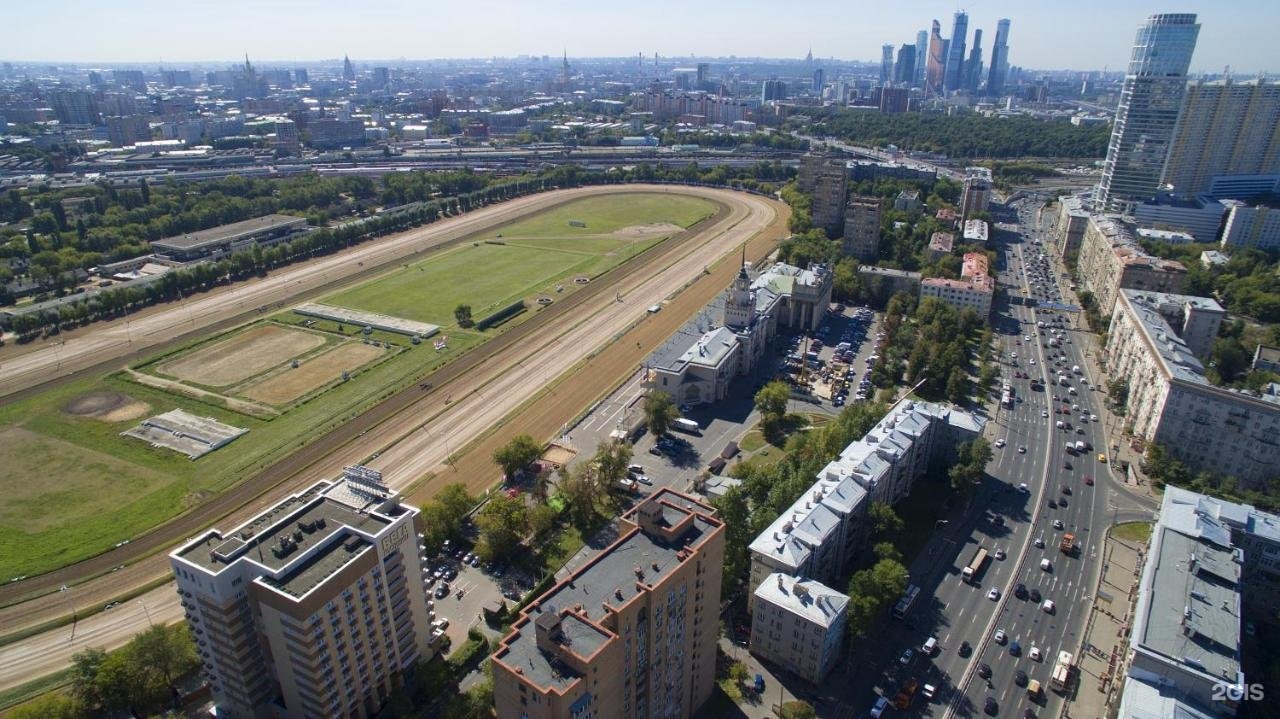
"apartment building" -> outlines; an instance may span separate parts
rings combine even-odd
[[[1280,173],[1280,82],[1258,80],[1239,82],[1228,79],[1213,81],[1200,80],[1189,83],[1160,184],[1171,186],[1179,196],[1190,197],[1209,191],[1214,177],[1229,175],[1272,175]]]
[[[953,233],[941,232],[935,232],[931,236],[928,248],[928,256],[930,260],[935,261],[943,257],[951,254],[953,250],[955,237]]]
[[[1180,293],[1184,287],[1187,270],[1181,263],[1152,256],[1144,251],[1117,216],[1093,214],[1088,218],[1077,262],[1077,277],[1084,288],[1093,294],[1100,312],[1105,316],[1112,313],[1120,290],[1132,289],[1163,293]]]
[[[1229,208],[1220,244],[1224,247],[1232,246],[1271,250],[1280,249],[1280,209],[1260,204],[1251,206],[1241,202],[1236,202]]]
[[[825,229],[829,237],[835,237],[840,235],[845,212],[845,201],[847,194],[847,172],[843,162],[830,161],[819,168],[816,174],[811,209],[811,220],[814,227]]]
[[[221,716],[265,718],[367,717],[375,714],[418,658],[429,659],[440,636],[431,632],[422,580],[426,567],[419,553],[420,514],[387,489],[377,472],[353,466],[337,481],[322,481],[274,505],[228,533],[212,529],[170,554],[170,561],[188,623]]]
[[[925,278],[920,283],[920,299],[933,297],[959,310],[973,309],[985,322],[989,316],[995,289],[995,281],[988,272],[988,260],[985,255],[978,253],[966,253],[963,259],[961,279]]]
[[[1088,222],[1089,214],[1084,205],[1084,200],[1078,197],[1064,196],[1059,198],[1059,213],[1054,227],[1059,237],[1058,254],[1059,259],[1073,258],[1077,255],[1081,247],[1085,230]]]
[[[989,238],[989,227],[988,223],[982,220],[970,219],[964,222],[962,228],[962,235],[965,242],[974,243],[982,245],[986,245]]]
[[[812,684],[820,683],[831,670],[839,656],[846,624],[846,610],[849,600],[847,595],[815,581],[808,581],[780,573],[768,576],[755,590],[749,650],[753,655],[784,668]]]
[[[960,210],[961,218],[966,221],[972,219],[975,214],[987,212],[991,196],[993,181],[993,177],[990,169],[985,167],[967,167],[965,171]]]
[[[664,487],[620,518],[617,540],[532,603],[521,614],[491,657],[497,717],[527,719],[644,719],[650,717],[690,718],[712,694],[714,686],[725,528],[711,506]]]
[[[1257,394],[1210,385],[1196,351],[1207,352],[1223,312],[1214,300],[1184,296],[1176,297],[1135,290],[1121,290],[1113,312],[1104,353],[1111,376],[1125,378],[1129,384],[1126,421],[1137,438],[1159,444],[1195,472],[1205,471],[1218,476],[1233,476],[1246,488],[1260,487],[1275,476],[1280,466],[1280,385]],[[1169,307],[1184,303],[1184,328],[1174,329],[1166,317]],[[1191,338],[1189,342],[1179,335],[1179,329]]]
[[[874,262],[878,256],[881,233],[881,211],[879,198],[873,197],[854,196],[850,198],[845,210],[843,234],[843,252],[865,262]]]
[[[908,495],[914,483],[934,461],[951,455],[958,444],[980,435],[986,419],[948,406],[903,398],[866,435],[850,444],[820,472],[813,485],[750,543],[751,561],[750,586],[757,587],[772,573],[830,581],[839,576],[864,541],[867,530],[865,516],[871,501],[893,505]]]

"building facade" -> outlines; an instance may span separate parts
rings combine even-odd
[[[1068,196],[1059,197],[1059,212],[1055,226],[1056,231],[1059,238],[1058,253],[1060,259],[1074,258],[1078,255],[1090,214],[1084,208],[1084,203],[1081,198]]]
[[[1161,183],[1172,186],[1174,192],[1181,197],[1192,197],[1209,191],[1214,177],[1226,175],[1280,175],[1280,83],[1257,80],[1242,82],[1224,80],[1208,82],[1201,80],[1189,84]]]
[[[848,174],[843,162],[829,162],[822,165],[816,174],[811,209],[812,226],[824,229],[829,237],[836,237],[840,235],[845,212],[845,199],[847,195],[847,184]]]
[[[920,299],[934,298],[958,310],[971,309],[985,322],[989,317],[995,289],[995,282],[988,272],[988,261],[985,255],[978,253],[965,253],[963,260],[961,279],[925,278],[920,282]]]
[[[301,217],[273,214],[194,232],[153,242],[152,247],[156,254],[174,262],[185,262],[218,258],[255,246],[270,247],[307,230],[307,220]]]
[[[749,649],[753,655],[784,668],[812,684],[819,684],[834,666],[839,657],[846,624],[846,610],[849,600],[847,595],[815,581],[806,581],[779,572],[768,576],[755,590]]]
[[[611,719],[682,718],[692,716],[713,693],[725,530],[713,507],[664,487],[619,519],[618,539],[590,561],[526,607],[492,656],[496,716],[526,719]]]
[[[1169,153],[1186,89],[1187,73],[1200,28],[1194,14],[1153,14],[1137,32],[1118,107],[1101,180],[1095,191],[1095,204],[1100,210],[1130,212],[1135,204],[1146,201],[1155,196]]]
[[[993,177],[990,169],[985,167],[970,167],[965,169],[965,176],[961,200],[961,219],[966,220],[972,218],[974,214],[987,212],[991,196]]]
[[[373,471],[349,467],[342,480],[321,482],[277,504],[227,534],[213,529],[170,554],[170,562],[186,617],[218,709],[232,717],[366,717],[375,715],[418,658],[430,659],[442,635],[431,631],[422,579],[427,569],[417,544],[422,531],[418,509],[402,504]]]
[[[1010,26],[1010,20],[1002,17],[997,24],[997,29],[993,45],[991,65],[989,69],[985,93],[989,97],[999,97],[1003,94],[1008,72],[1008,38]]]
[[[1181,263],[1148,255],[1135,240],[1117,216],[1090,215],[1084,234],[1077,262],[1077,275],[1082,286],[1093,294],[1100,312],[1105,316],[1110,314],[1114,308],[1120,289],[1132,289],[1168,293],[1180,293],[1184,287],[1187,271]]]
[[[854,196],[850,198],[845,210],[842,246],[844,253],[865,262],[873,262],[878,257],[881,231],[881,211],[879,198],[873,197]]]
[[[1244,247],[1265,250],[1274,250],[1280,248],[1280,210],[1264,205],[1248,205],[1237,201],[1229,209],[1221,240],[1222,246]]]
[[[1134,436],[1148,443],[1157,443],[1194,472],[1205,471],[1217,476],[1234,477],[1245,488],[1257,487],[1274,478],[1280,466],[1280,397],[1275,386],[1258,394],[1215,387],[1205,378],[1205,369],[1192,347],[1194,343],[1202,353],[1210,344],[1223,315],[1220,305],[1206,298],[1174,297],[1133,290],[1122,290],[1113,312],[1105,350],[1110,375],[1127,379],[1129,387],[1126,421]],[[1169,307],[1184,301],[1186,341],[1165,316]]]

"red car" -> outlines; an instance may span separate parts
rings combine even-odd
[[[1085,485],[1090,486],[1094,486],[1094,478],[1091,476],[1085,476],[1084,481]]]

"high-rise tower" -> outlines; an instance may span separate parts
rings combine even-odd
[[[982,29],[974,29],[974,43],[965,66],[965,75],[962,87],[971,94],[976,94],[981,81],[982,67],[981,47]]]
[[[344,56],[342,76],[344,81],[351,81],[355,79],[355,73],[353,65],[348,56]]]
[[[913,84],[916,73],[916,47],[911,44],[903,44],[898,51],[894,71],[893,82],[906,86]]]
[[[915,48],[915,73],[911,83],[922,88],[924,84],[925,69],[927,64],[927,54],[929,38],[929,33],[925,30],[920,30],[917,34]]]
[[[953,26],[945,69],[945,87],[947,91],[953,91],[961,89],[963,85],[968,17],[964,11],[959,11],[954,14]]]
[[[1119,103],[1101,180],[1095,191],[1095,202],[1100,209],[1127,212],[1136,204],[1151,199],[1155,194],[1167,160],[1187,86],[1187,73],[1200,28],[1194,13],[1154,14],[1138,29]]]
[[[992,50],[992,57],[987,81],[986,94],[992,97],[998,97],[1002,93],[1008,72],[1008,47],[1007,43],[1010,25],[1010,20],[1006,18],[998,21],[996,34]]]
[[[941,95],[945,92],[944,81],[946,66],[946,57],[944,41],[941,36],[940,23],[935,19],[932,24],[926,63],[925,89],[929,95]]]
[[[880,75],[880,85],[884,86],[888,84],[892,81],[894,72],[894,47],[890,44],[883,44],[882,51]]]

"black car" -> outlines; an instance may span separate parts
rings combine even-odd
[[[1048,502],[1049,508],[1054,509],[1058,508],[1058,503],[1056,499],[1051,498]]]
[[[984,704],[984,713],[991,716],[996,716],[998,713],[998,705],[995,699],[991,697],[987,697]]]
[[[1065,497],[1058,500],[1058,503],[1060,507],[1065,508],[1068,506],[1068,501]]]
[[[958,650],[959,655],[962,657],[968,657],[972,652],[972,647],[968,641],[962,641],[962,642]]]
[[[1024,671],[1019,669],[1015,672],[1014,679],[1016,685],[1020,687],[1024,687],[1028,684],[1029,680],[1027,675]]]
[[[1037,603],[1041,601],[1041,594],[1039,590],[1035,588],[1031,588],[1029,592],[1029,596],[1031,600]]]
[[[1018,583],[1015,588],[1014,593],[1015,597],[1019,599],[1026,599],[1028,595],[1028,591],[1026,586],[1022,583]]]
[[[992,671],[989,665],[985,663],[979,665],[977,670],[978,676],[983,679],[987,679],[991,677]]]

